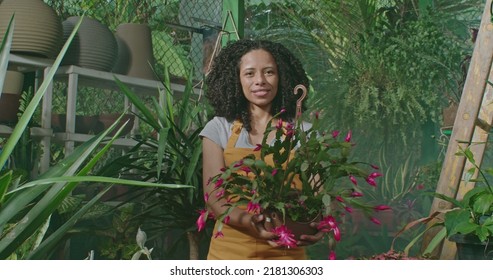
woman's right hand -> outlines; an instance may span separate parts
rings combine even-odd
[[[257,238],[261,239],[266,240],[269,245],[275,248],[280,246],[275,242],[273,240],[278,238],[278,235],[266,229],[265,224],[266,220],[266,216],[262,214],[256,214],[251,217],[251,224],[254,229],[256,232]]]

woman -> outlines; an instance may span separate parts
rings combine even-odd
[[[209,179],[220,172],[222,168],[252,153],[257,144],[261,144],[267,125],[271,125],[272,116],[284,109],[283,118],[294,119],[296,112],[296,102],[299,96],[294,94],[294,87],[300,83],[309,88],[309,81],[300,61],[283,45],[268,41],[238,40],[223,48],[213,62],[211,70],[206,79],[206,96],[215,110],[215,117],[207,123],[201,134],[203,141],[203,165],[204,193],[210,193],[214,187],[209,183]],[[319,232],[315,235],[302,235],[297,248],[278,248],[272,240],[278,238],[274,233],[266,230],[263,224],[270,221],[264,215],[251,213],[237,207],[231,214],[228,223],[223,227],[221,237],[216,238],[217,223],[209,250],[208,259],[306,259],[306,254],[303,245],[314,243],[322,238],[323,233]],[[216,217],[225,210],[224,201],[209,197],[207,205]],[[272,133],[268,138],[268,143],[276,136]]]

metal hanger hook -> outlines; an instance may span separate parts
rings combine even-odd
[[[294,87],[294,93],[296,96],[301,88],[302,93],[301,97],[296,101],[297,111],[297,116],[300,115],[301,115],[301,111],[302,103],[307,94],[307,89],[304,85],[300,84]]]

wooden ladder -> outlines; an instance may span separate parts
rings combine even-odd
[[[471,166],[464,157],[455,155],[460,147],[464,148],[470,143],[479,143],[470,147],[476,162],[480,166],[482,161],[488,137],[493,121],[493,88],[487,81],[493,81],[492,63],[493,57],[493,21],[492,0],[487,0],[484,9],[479,30],[459,105],[451,136],[448,145],[436,191],[440,193],[460,200],[468,190],[475,186],[472,182],[466,184],[462,178]],[[455,243],[445,240],[432,254],[440,259],[455,259],[456,249]],[[441,199],[435,198],[431,207],[431,213],[450,209],[453,205]],[[427,246],[440,229],[436,227],[427,232],[424,236],[422,248]],[[431,223],[439,221],[437,219]]]

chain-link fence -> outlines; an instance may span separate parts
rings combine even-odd
[[[110,30],[115,31],[120,24],[129,23],[144,23],[150,26],[152,33],[156,72],[162,75],[164,67],[168,67],[170,74],[176,77],[188,77],[190,70],[194,69],[194,79],[200,80],[202,76],[204,49],[204,42],[208,41],[212,34],[217,34],[219,27],[220,29],[222,0],[172,0],[168,1],[164,0],[93,0],[89,1],[67,0],[44,0],[48,4],[54,8],[63,21],[72,16],[79,16],[85,13],[86,17],[95,19],[108,26]]]

